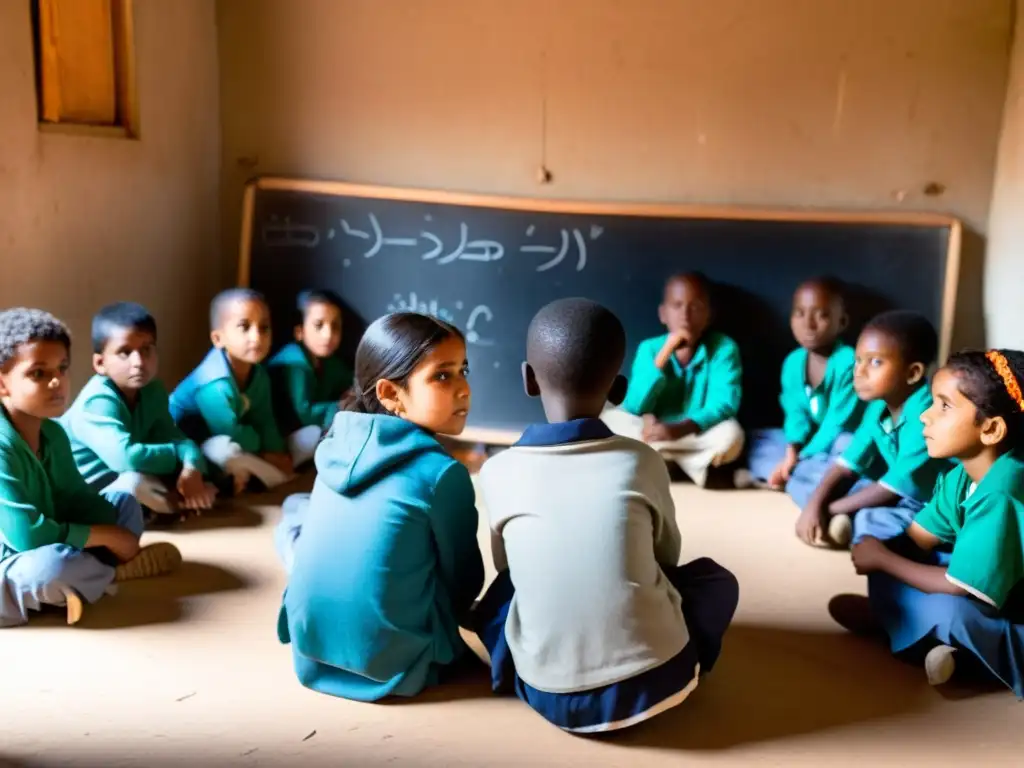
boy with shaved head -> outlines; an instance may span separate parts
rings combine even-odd
[[[627,346],[622,324],[609,310],[587,299],[564,299],[543,307],[530,324],[523,376],[527,394],[541,399],[548,423],[528,426],[517,444],[484,464],[480,480],[490,517],[493,557],[498,576],[474,613],[473,625],[490,654],[493,690],[514,692],[548,721],[570,732],[589,733],[620,729],[645,720],[684,701],[714,664],[739,597],[734,575],[706,557],[679,567],[681,544],[666,466],[657,452],[640,441],[615,435],[599,418],[607,402],[620,403],[628,386],[620,371]]]

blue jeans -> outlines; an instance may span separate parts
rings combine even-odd
[[[785,489],[786,493],[791,497],[801,510],[805,507],[811,496],[832,465],[848,446],[852,438],[852,433],[843,433],[834,442],[829,452],[815,455],[800,459],[793,471]],[[788,445],[783,429],[763,429],[751,431],[748,437],[749,443],[748,466],[751,473],[758,480],[767,481],[775,467],[784,459]]]
[[[114,560],[109,550],[81,550],[65,544],[51,544],[23,552],[16,552],[0,545],[0,628],[27,624],[30,611],[38,611],[45,605],[64,606],[69,591],[73,591],[90,604],[98,601],[113,583],[115,573]],[[131,494],[120,492],[104,495],[117,509],[117,524],[140,537],[144,529],[142,508]]]
[[[939,643],[953,646],[973,656],[993,675],[1014,692],[1018,699],[1024,698],[1024,625],[1018,606],[998,609],[970,596],[925,593],[882,572],[868,574],[868,591],[871,607],[888,634],[892,653],[914,658]],[[898,537],[886,543],[888,547],[904,557],[928,565],[947,566],[949,561],[948,552],[923,552],[907,537]]]

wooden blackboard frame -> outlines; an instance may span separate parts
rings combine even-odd
[[[939,363],[943,363],[950,353],[953,331],[961,257],[962,222],[954,217],[940,213],[888,211],[841,211],[822,209],[757,208],[687,204],[543,199],[385,186],[271,176],[251,179],[244,188],[238,268],[238,286],[248,286],[250,278],[256,196],[259,191],[285,191],[341,197],[352,197],[549,213],[753,221],[864,224],[886,224],[949,229],[939,334]],[[460,440],[506,446],[519,438],[518,432],[468,427]]]

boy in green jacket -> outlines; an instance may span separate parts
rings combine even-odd
[[[735,418],[740,406],[742,369],[738,346],[728,336],[708,329],[711,317],[710,287],[703,275],[692,273],[670,277],[665,285],[663,302],[659,307],[659,318],[668,330],[667,334],[644,341],[639,346],[632,367],[627,395],[621,409],[608,409],[601,417],[616,434],[646,441],[678,464],[696,484],[705,486],[709,469],[731,463],[739,457],[744,443],[744,433]]]
[[[295,340],[279,350],[268,363],[277,420],[285,434],[290,454],[295,466],[300,466],[311,460],[317,445],[338,412],[341,398],[352,385],[353,371],[336,355],[342,339],[342,307],[340,298],[330,290],[310,290],[300,293],[297,299],[297,322],[294,329]]]
[[[149,512],[161,515],[177,514],[182,510],[206,510],[212,506],[217,489],[203,479],[207,464],[198,446],[184,435],[170,416],[167,390],[157,376],[156,322],[150,313],[137,303],[120,302],[103,307],[93,318],[92,333],[94,374],[61,420],[70,440],[76,465],[87,483],[104,495],[121,491],[132,493]],[[169,492],[168,483],[177,491]]]
[[[143,523],[141,505],[129,494],[121,493],[105,499],[87,485],[76,468],[66,434],[54,419],[62,415],[69,393],[70,336],[62,322],[42,310],[19,308],[0,312],[0,628],[26,624],[30,613],[46,606],[66,607],[68,624],[74,624],[81,618],[83,601],[93,603],[105,594],[113,582],[168,573],[180,566],[181,554],[172,544],[164,542],[140,548]]]
[[[784,416],[783,428],[756,430],[752,435],[748,458],[749,476],[738,486],[760,482],[775,490],[786,490],[802,509],[834,459],[843,453],[866,410],[853,387],[855,350],[838,338],[849,322],[840,287],[829,279],[814,279],[801,284],[794,293],[790,326],[799,347],[786,357],[781,370],[781,403]]]
[[[211,304],[211,337],[213,347],[201,363],[173,392],[170,399],[170,414],[182,430],[200,444],[206,458],[233,478],[234,491],[239,494],[254,477],[267,489],[284,483],[292,474],[292,462],[286,451],[285,444],[274,418],[268,374],[261,364],[270,350],[271,336],[269,307],[261,294],[249,288],[232,288],[218,294]]]

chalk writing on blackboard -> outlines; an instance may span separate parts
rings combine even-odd
[[[370,229],[357,229],[345,219],[340,220],[342,233],[349,237],[367,241],[368,246],[362,255],[366,258],[373,258],[386,246],[414,248],[421,244],[420,258],[425,261],[434,261],[439,265],[447,265],[459,260],[479,262],[494,262],[503,258],[506,248],[501,242],[491,239],[470,239],[469,225],[462,221],[459,226],[459,240],[456,246],[446,245],[441,237],[431,231],[421,230],[417,237],[386,237],[379,220],[373,212],[367,215]],[[576,272],[582,272],[586,266],[588,257],[587,236],[578,227],[571,230],[560,229],[558,244],[524,244],[519,247],[519,252],[526,254],[543,254],[552,256],[535,267],[537,272],[544,272],[561,264],[569,254],[572,244],[576,249]],[[603,227],[592,225],[589,232],[589,240],[596,240],[603,232]],[[526,230],[526,238],[532,238],[537,230],[533,225]],[[335,230],[328,231],[328,239],[334,239]]]
[[[497,240],[481,238],[470,239],[469,225],[462,221],[459,226],[459,238],[457,244],[445,244],[441,237],[430,231],[422,230],[415,236],[386,236],[378,217],[372,212],[367,215],[369,227],[365,229],[356,228],[346,219],[340,219],[341,234],[367,243],[362,255],[366,260],[377,256],[385,247],[419,249],[419,258],[444,266],[456,261],[495,262],[504,258],[506,247]],[[562,228],[555,243],[526,243],[519,246],[519,253],[543,255],[547,258],[535,267],[536,272],[545,272],[559,266],[569,256],[571,251],[575,251],[575,271],[582,272],[588,263],[588,240],[596,240],[604,232],[602,227],[591,224],[588,235],[578,228],[568,229]],[[263,243],[269,247],[292,247],[317,248],[321,239],[320,231],[316,226],[292,223],[287,216],[282,221],[273,215],[262,231]],[[532,239],[536,233],[536,227],[531,225],[526,229],[525,238]],[[326,234],[328,240],[335,240],[336,230],[332,228]]]
[[[282,221],[276,216],[272,216],[268,223],[264,224],[262,231],[262,237],[264,244],[268,247],[292,247],[315,248],[320,244],[320,233],[318,228],[314,226],[298,224],[293,224],[287,216]]]
[[[453,312],[445,307],[436,299],[425,300],[421,298],[414,292],[410,292],[407,297],[401,294],[394,294],[393,300],[386,307],[386,312],[415,312],[431,315],[454,325],[459,325]],[[493,319],[493,313],[487,305],[476,305],[470,313],[465,326],[465,334],[467,343],[482,346],[492,346],[494,341],[481,335],[479,326],[485,323],[490,323]],[[454,303],[455,310],[461,310],[464,306],[463,302],[458,301]]]

